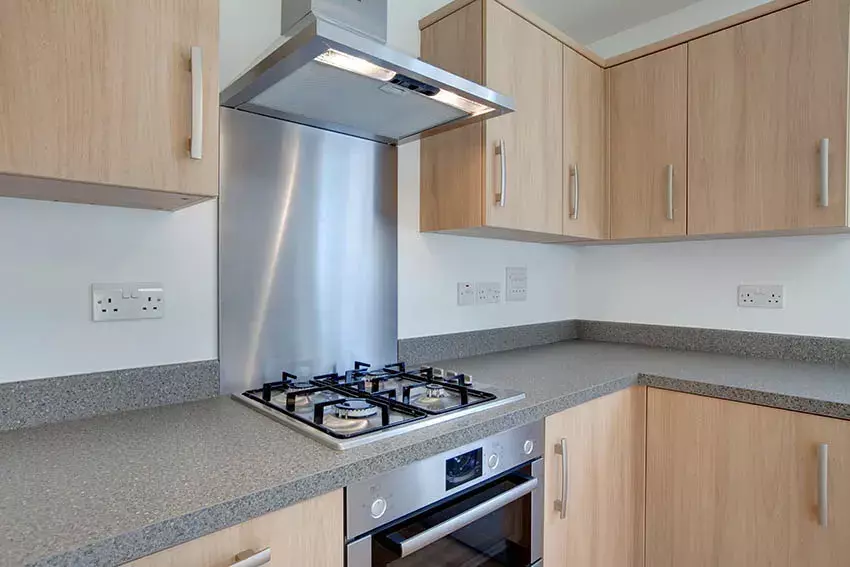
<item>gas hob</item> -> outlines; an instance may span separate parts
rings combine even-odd
[[[264,414],[336,450],[342,450],[418,429],[523,399],[525,393],[476,384],[470,376],[431,367],[423,367],[416,371],[408,371],[403,362],[372,370],[368,364],[356,361],[354,369],[341,374],[327,374],[304,380],[284,371],[280,381],[267,383],[261,388],[234,395],[235,399]]]

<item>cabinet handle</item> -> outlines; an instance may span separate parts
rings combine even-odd
[[[829,447],[828,444],[820,444],[818,448],[818,514],[819,524],[823,527],[828,527],[828,452]]]
[[[501,139],[496,149],[496,153],[500,158],[500,171],[501,175],[500,188],[500,192],[497,196],[497,204],[501,207],[505,207],[506,201],[507,177],[507,159],[504,139]]]
[[[231,567],[258,567],[269,564],[271,561],[271,548],[267,548],[257,552],[251,550],[243,551],[236,555],[237,562],[232,564]]]
[[[192,79],[192,101],[191,124],[190,151],[190,158],[197,160],[202,159],[203,149],[203,52],[201,47],[197,46],[191,46],[190,68]]]
[[[673,164],[667,164],[667,178],[666,191],[667,207],[666,216],[667,220],[674,220],[674,168]]]
[[[567,511],[567,503],[569,490],[568,457],[567,440],[563,437],[555,447],[555,453],[561,455],[562,473],[561,498],[555,502],[555,509],[560,512],[560,518],[565,520]]]
[[[823,138],[820,142],[820,189],[820,207],[829,207],[829,138]]]
[[[570,217],[574,220],[578,220],[579,216],[580,192],[579,169],[578,164],[576,164],[571,167],[570,173],[572,178],[572,210]]]

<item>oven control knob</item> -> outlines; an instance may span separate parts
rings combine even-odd
[[[381,518],[385,513],[387,509],[387,503],[384,499],[379,497],[372,503],[370,512],[372,517],[375,519]]]
[[[488,458],[487,463],[489,468],[491,469],[495,469],[498,467],[499,463],[499,455],[495,453],[492,453]]]
[[[533,441],[529,440],[525,440],[523,447],[523,451],[526,455],[530,455],[533,451],[534,449],[534,445]]]

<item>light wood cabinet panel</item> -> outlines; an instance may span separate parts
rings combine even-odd
[[[6,0],[0,6],[0,35],[3,39],[0,62],[3,73],[0,96],[0,174],[66,180],[79,183],[40,185],[28,195],[25,185],[0,183],[0,195],[9,184],[9,195],[16,196],[154,208],[174,208],[218,195],[218,2],[214,0],[135,0],[131,2],[112,0]],[[189,159],[188,142],[191,132],[192,78],[189,64],[191,46],[203,47],[204,136],[202,161]],[[119,187],[147,190],[122,193]]]
[[[344,567],[343,492],[339,490],[209,535],[130,563],[126,567],[230,567],[235,561],[235,555],[247,550],[259,551],[271,547],[271,561],[267,567]]]
[[[544,561],[547,567],[602,566],[609,567],[641,567],[644,563],[644,496],[646,388],[637,386],[586,403],[546,419],[546,454],[544,544]],[[566,518],[562,519],[554,504],[561,496],[563,475],[561,455],[554,451],[562,439],[566,439],[568,486]]]
[[[563,47],[561,43],[495,0],[477,0],[466,4],[423,28],[421,38],[421,56],[424,60],[510,96],[515,100],[517,112],[424,139],[420,148],[420,230],[534,241],[563,241],[563,143]],[[502,141],[505,147],[506,193],[503,207],[498,200],[501,190],[501,156],[496,153]]]
[[[488,121],[485,125],[487,193],[485,199],[488,226],[556,234],[562,234],[563,183],[563,47],[558,41],[493,0],[488,0],[486,7],[486,86],[514,98],[517,111]],[[500,158],[495,151],[504,141],[506,173],[504,207],[497,202],[497,195],[501,193]]]
[[[684,236],[687,229],[687,149],[688,135],[687,84],[688,46],[683,45],[608,69],[609,107],[609,144],[611,219],[611,238],[618,239]],[[668,182],[670,165],[672,169],[672,221],[668,216]]]
[[[850,422],[686,394],[650,389],[648,393],[646,562],[654,567],[745,565],[749,567],[837,567],[845,564],[850,545],[846,536],[850,531],[850,475]],[[830,443],[829,480],[830,526],[818,526],[817,505],[818,444]]]
[[[564,150],[563,173],[565,178],[564,211],[564,235],[595,239],[605,239],[608,235],[608,191],[606,173],[606,131],[605,70],[564,45]]]
[[[689,233],[693,235],[754,232],[842,226],[847,224],[846,185],[847,76],[848,6],[847,0],[812,0],[691,42],[689,48]],[[819,143],[822,138],[829,138],[829,207],[821,206],[819,197],[820,171]]]

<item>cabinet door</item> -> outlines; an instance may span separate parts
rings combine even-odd
[[[647,398],[647,564],[656,567],[743,565],[750,567],[837,567],[845,564],[850,548],[847,536],[850,531],[850,476],[850,423],[722,400],[651,389]],[[818,525],[818,444],[830,443],[828,487],[829,526]]]
[[[4,0],[0,6],[1,67],[0,95],[0,173],[208,196],[218,194],[218,0],[134,0],[130,2],[111,0]],[[193,91],[189,52],[194,45],[203,49],[203,160],[190,160],[188,146],[192,130]]]
[[[237,554],[259,552],[267,548],[271,548],[271,561],[264,567],[343,567],[344,540],[343,529],[343,492],[339,490],[290,507],[129,563],[124,567],[228,567],[235,563]]]
[[[644,564],[644,486],[646,388],[633,387],[586,403],[546,419],[546,464],[544,530],[544,562],[547,567],[602,566],[639,567]],[[566,511],[564,519],[554,503],[561,498],[566,487]],[[565,441],[567,467],[564,471],[562,455],[555,451]]]
[[[486,83],[488,87],[513,97],[516,105],[516,112],[486,122],[486,176],[488,189],[485,194],[486,222],[487,226],[561,235],[562,231],[563,191],[563,46],[552,37],[493,0],[486,3]],[[505,190],[503,202],[498,199],[503,186]],[[502,143],[505,154],[496,154]],[[502,178],[502,164],[506,174]]]
[[[610,131],[609,149],[611,205],[611,238],[616,239],[680,236],[686,234],[687,166],[687,49],[687,45],[682,45],[614,67],[608,71]]]
[[[601,240],[608,235],[608,213],[605,150],[605,70],[564,45],[564,175],[565,179],[564,214],[564,235]]]
[[[848,10],[845,0],[818,0],[806,2],[692,42],[689,49],[689,175],[689,234],[710,234],[839,226],[846,225],[846,185],[847,63]],[[819,148],[820,139],[829,139],[828,172],[821,171]],[[820,203],[820,184],[823,174],[829,179],[829,206]]]

